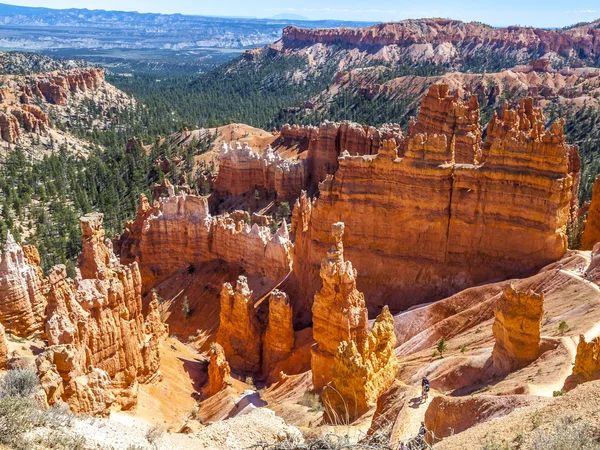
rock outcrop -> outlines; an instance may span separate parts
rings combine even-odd
[[[224,283],[220,300],[221,304],[219,328],[216,341],[222,346],[226,360],[234,370],[244,372],[253,373],[259,371],[261,366],[261,334],[260,325],[254,309],[254,299],[248,286],[246,277],[240,275],[234,289],[230,283]]]
[[[572,208],[574,177],[579,176],[572,164],[575,147],[567,145],[560,121],[545,131],[543,113],[527,99],[515,110],[503,108],[500,115],[494,114],[488,126],[486,141],[480,145],[482,164],[456,164],[455,152],[457,143],[477,153],[478,145],[471,146],[471,137],[480,131],[467,132],[474,124],[448,134],[418,123],[412,125],[410,135],[400,144],[386,140],[377,155],[355,156],[341,153],[338,171],[319,185],[320,196],[314,201],[300,198],[294,209],[292,230],[295,234],[294,272],[303,293],[304,309],[310,309],[313,293],[319,290],[319,256],[325,252],[331,223],[343,220],[346,224],[347,257],[354,262],[360,275],[359,286],[372,310],[377,311],[387,303],[394,312],[422,302],[446,297],[458,291],[487,281],[528,274],[560,258],[567,250],[566,227]],[[446,87],[436,87],[430,101],[449,102]],[[478,115],[468,105],[464,105],[469,117]]]
[[[481,151],[480,147],[482,136],[482,128],[480,124],[480,111],[477,96],[471,96],[468,101],[461,101],[457,91],[453,95],[449,95],[449,89],[447,85],[433,85],[422,100],[417,122],[411,127],[409,134],[413,135],[420,134],[434,134],[446,136],[446,145],[454,148],[454,162],[458,164],[475,164],[481,161]],[[451,153],[448,148],[447,153]]]
[[[229,263],[238,265],[250,274],[264,274],[272,280],[278,280],[290,273],[292,265],[292,245],[285,222],[274,235],[269,228],[256,225],[249,226],[244,221],[237,221],[227,214],[215,217],[210,214],[206,198],[183,193],[162,198],[151,207],[145,196],[141,196],[136,221],[126,223],[126,231],[115,245],[122,262],[126,264],[137,261],[140,267],[145,291],[151,289],[156,282],[165,278],[178,269],[199,263],[220,259]]]
[[[350,261],[344,261],[344,248],[342,240],[345,227],[343,222],[332,224],[331,233],[334,239],[334,244],[328,251],[326,257],[322,260],[320,273],[322,284],[320,292],[315,295],[312,309],[313,317],[313,336],[316,343],[311,350],[311,364],[314,389],[319,392],[333,380],[332,374],[335,358],[338,353],[338,348],[342,342],[353,343],[358,348],[363,348],[367,339],[368,329],[368,316],[364,296],[356,287],[356,278],[357,274]]]
[[[0,369],[4,368],[8,358],[8,351],[4,328],[1,323],[0,326]]]
[[[288,294],[275,289],[270,295],[269,300],[269,310],[267,327],[263,337],[262,360],[262,370],[263,374],[269,374],[275,367],[277,363],[289,357],[294,347],[295,341],[293,322],[293,312]]]
[[[586,342],[585,336],[581,335],[579,341],[574,365],[572,375],[565,381],[565,389],[570,390],[574,388],[579,384],[600,379],[600,337],[596,337],[589,342]]]
[[[442,19],[420,19],[381,24],[359,29],[348,28],[332,29],[303,29],[291,26],[284,29],[281,46],[270,46],[271,51],[279,51],[286,54],[298,52],[308,46],[320,46],[321,53],[329,47],[342,43],[356,52],[369,52],[374,58],[400,61],[408,64],[417,62],[450,63],[457,65],[471,58],[480,56],[482,42],[490,49],[491,55],[509,57],[527,61],[534,58],[529,57],[529,51],[550,54],[558,58],[577,58],[591,63],[600,56],[599,31],[596,27],[597,22],[589,23],[564,30],[546,30],[513,26],[505,28],[496,28],[477,22],[464,23],[456,20]]]
[[[47,317],[45,325],[48,346],[36,361],[41,382],[49,404],[53,404],[60,400],[68,402],[74,412],[95,415],[106,415],[111,408],[129,409],[136,404],[138,384],[152,381],[160,376],[158,370],[160,365],[159,344],[167,332],[161,323],[156,304],[150,303],[147,320],[142,314],[141,277],[137,263],[122,265],[111,254],[111,249],[103,243],[102,214],[93,214],[80,219],[84,238],[84,256],[80,259],[83,278],[76,281],[67,278],[64,266],[56,266],[48,274]]]
[[[43,331],[46,305],[46,299],[43,294],[44,282],[41,276],[41,270],[39,266],[39,255],[36,263],[35,259],[30,262],[23,250],[16,242],[9,231],[3,252],[0,256],[0,322],[13,334],[19,336],[25,336],[33,332]],[[37,254],[37,250],[28,249],[27,255]]]
[[[340,343],[334,362],[331,383],[323,391],[322,397],[330,423],[351,423],[364,414],[375,405],[379,396],[391,386],[395,378],[398,367],[398,363],[395,352],[396,340],[394,330],[394,319],[386,305],[376,320],[363,346],[359,346],[353,341]]]
[[[222,196],[239,195],[257,190],[281,201],[284,200],[295,199],[300,191],[305,187],[307,176],[307,166],[306,161],[302,160],[296,162],[283,158],[269,146],[261,155],[255,152],[246,144],[242,145],[238,142],[235,148],[223,142],[220,154],[219,174],[215,183],[215,190]]]
[[[208,382],[203,391],[204,397],[210,397],[216,394],[231,383],[231,374],[230,367],[226,359],[222,346],[217,343],[213,343],[209,351],[210,359],[208,369]]]
[[[493,333],[495,341],[492,357],[494,367],[504,372],[511,372],[526,366],[537,359],[540,354],[540,327],[544,309],[544,299],[543,294],[538,294],[532,291],[524,292],[518,292],[512,284],[504,290],[503,295],[496,305],[495,312],[495,320],[493,326]]]
[[[239,195],[245,193],[252,193],[256,190],[269,196],[273,196],[280,200],[295,200],[302,190],[315,191],[318,183],[337,170],[337,158],[344,150],[353,155],[363,155],[376,154],[385,139],[393,139],[400,143],[402,135],[399,125],[385,125],[379,128],[365,126],[350,122],[325,122],[318,127],[303,127],[284,125],[281,130],[280,138],[283,143],[294,141],[299,141],[299,153],[304,153],[307,157],[296,161],[282,158],[278,152],[269,147],[261,154],[256,153],[245,143],[243,147],[239,142],[235,148],[223,143],[220,155],[219,173],[215,185],[216,191],[221,195]]]
[[[581,250],[592,250],[597,243],[600,242],[600,177],[597,177],[594,183],[592,191],[592,200],[589,208],[586,225],[581,240]]]

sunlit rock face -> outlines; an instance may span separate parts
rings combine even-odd
[[[206,198],[192,195],[172,193],[170,197],[162,198],[152,207],[144,195],[140,196],[140,204],[135,221],[127,223],[125,231],[115,246],[122,262],[126,264],[137,261],[140,267],[145,291],[177,270],[198,263],[220,259],[231,264],[238,265],[250,274],[265,274],[269,279],[277,280],[286,276],[291,270],[293,245],[290,241],[285,221],[277,232],[272,233],[270,229],[256,224],[250,225],[227,214],[214,217],[210,214]]]
[[[145,319],[142,312],[141,278],[137,262],[127,266],[120,264],[107,244],[103,242],[102,214],[91,214],[81,219],[84,244],[79,269],[83,276],[74,281],[68,278],[64,266],[58,266],[50,270],[47,279],[47,317],[44,325],[49,346],[38,357],[36,362],[41,382],[49,404],[66,401],[74,412],[96,415],[107,415],[110,409],[129,409],[137,403],[137,390],[139,383],[148,383],[160,377],[159,343],[168,333],[158,315],[156,299],[150,303],[148,315]]]
[[[526,366],[537,359],[540,354],[540,343],[541,339],[540,328],[544,310],[544,299],[543,294],[538,294],[532,291],[522,292],[516,290],[512,285],[504,290],[502,298],[497,302],[494,313],[495,319],[493,326],[495,344],[492,354],[494,367],[505,372],[511,372]]]
[[[20,336],[25,336],[33,332],[43,330],[45,317],[46,299],[43,294],[44,289],[44,283],[39,265],[39,256],[34,248],[29,247],[23,248],[17,244],[9,231],[3,251],[0,257],[0,322],[13,334]]]
[[[331,224],[342,220],[346,225],[346,257],[351,260],[359,274],[358,287],[365,295],[368,308],[376,312],[386,304],[393,310],[401,310],[422,302],[443,298],[461,290],[487,281],[528,274],[561,257],[567,250],[566,226],[572,210],[573,186],[579,174],[573,155],[577,148],[566,144],[561,121],[545,130],[543,113],[526,98],[514,111],[505,107],[489,121],[486,142],[475,143],[472,138],[480,132],[471,120],[464,119],[463,124],[452,132],[435,122],[433,111],[441,111],[441,117],[473,117],[477,115],[474,102],[460,103],[442,87],[435,86],[427,97],[426,122],[413,124],[409,136],[399,145],[395,140],[385,141],[376,155],[356,156],[343,152],[338,160],[339,169],[319,185],[320,196],[314,201],[303,194],[296,203],[293,214],[292,230],[295,235],[294,272],[302,292],[303,308],[310,310],[314,293],[320,290],[319,268],[321,256],[327,249]],[[462,159],[480,163],[460,164],[456,162],[456,147],[460,143]]]

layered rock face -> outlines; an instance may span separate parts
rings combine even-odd
[[[469,57],[480,56],[480,48],[482,41],[492,50],[493,54],[511,56],[522,59],[528,50],[540,52],[544,54],[552,52],[564,58],[576,57],[593,62],[600,55],[599,30],[595,27],[598,23],[592,23],[566,30],[558,30],[552,31],[521,27],[496,28],[476,22],[467,23],[445,19],[423,19],[381,24],[361,29],[342,28],[338,29],[302,29],[295,27],[284,28],[282,39],[282,52],[292,52],[298,48],[317,45],[327,46],[341,43],[376,54],[378,49],[387,48],[400,54],[400,60],[414,61],[420,55],[427,61],[444,62],[457,62]]]
[[[151,207],[145,197],[141,196],[138,214],[134,222],[127,223],[125,231],[115,246],[123,264],[138,261],[145,289],[149,289],[159,280],[163,279],[178,269],[193,264],[219,259],[240,266],[250,274],[264,274],[273,280],[281,279],[290,272],[292,260],[292,246],[285,223],[274,235],[267,227],[262,227],[255,224],[251,226],[242,221],[237,221],[228,215],[214,216],[210,214],[206,198],[183,194],[162,198]]]
[[[532,272],[561,257],[567,251],[566,226],[572,207],[574,178],[579,176],[572,164],[575,148],[566,144],[560,121],[545,131],[542,112],[525,99],[515,111],[505,108],[491,119],[486,140],[482,145],[481,164],[456,164],[455,152],[458,143],[473,154],[467,158],[476,161],[478,146],[465,145],[476,133],[441,127],[416,123],[398,153],[397,143],[387,140],[377,155],[360,156],[340,155],[338,171],[319,185],[320,197],[314,201],[301,197],[294,208],[292,230],[295,234],[294,271],[304,295],[305,307],[309,308],[313,293],[319,289],[319,255],[325,251],[330,224],[339,221],[346,222],[347,257],[354,261],[359,274],[359,287],[365,294],[370,308],[377,310],[387,303],[392,310],[400,310],[422,302],[446,297],[458,291],[483,282]],[[433,117],[435,107],[443,116],[449,102],[446,87],[436,87],[430,95],[424,117]],[[463,104],[469,116],[477,114]]]
[[[346,422],[353,422],[375,405],[380,395],[392,385],[398,369],[398,363],[395,352],[396,340],[394,330],[394,319],[386,305],[376,320],[364,344],[361,348],[353,341],[340,343],[334,362],[331,385],[332,389],[325,388],[322,395],[329,420],[333,423]]]
[[[287,294],[278,290],[274,290],[269,297],[269,310],[267,327],[263,337],[262,362],[262,372],[266,374],[270,373],[274,368],[277,363],[289,357],[294,347],[295,341],[293,322],[293,312],[289,297]]]
[[[311,365],[314,389],[319,392],[332,380],[332,372],[335,358],[338,353],[338,348],[342,342],[353,342],[356,347],[362,348],[365,344],[368,332],[368,315],[363,294],[356,289],[356,272],[351,262],[344,259],[344,246],[342,240],[345,227],[344,223],[339,222],[332,225],[332,235],[335,243],[328,251],[326,257],[322,259],[320,274],[322,285],[320,292],[315,295],[312,309],[313,317],[313,336],[316,343],[311,350]]]
[[[600,242],[600,177],[597,177],[594,183],[592,193],[592,201],[589,210],[585,229],[581,239],[581,250],[592,250],[597,243]]]
[[[538,294],[532,291],[524,292],[519,292],[511,285],[504,290],[503,295],[496,305],[495,312],[495,320],[493,326],[493,332],[495,344],[492,354],[493,366],[505,372],[511,372],[524,367],[537,359],[540,354],[540,327],[544,309],[544,299],[543,294]]]
[[[211,397],[220,391],[231,382],[231,374],[230,367],[226,359],[223,347],[216,343],[212,343],[209,353],[210,355],[210,360],[208,368],[208,383],[202,393],[207,397]]]
[[[454,148],[454,161],[458,164],[475,164],[481,161],[481,151],[480,146],[482,135],[482,128],[480,124],[480,114],[477,96],[473,96],[466,102],[459,99],[457,91],[454,95],[449,95],[448,85],[433,85],[429,90],[427,95],[422,100],[417,122],[411,127],[409,134],[413,135],[420,134],[430,134],[445,135],[447,139],[446,144]]]
[[[35,259],[29,260],[23,250],[15,241],[9,231],[2,255],[0,257],[0,322],[13,334],[20,336],[26,336],[36,331],[42,331],[44,327],[46,300],[43,293],[44,289],[44,281],[41,276],[41,270],[39,266],[39,254],[36,265]],[[34,255],[38,252],[27,248],[28,255]]]
[[[110,258],[110,249],[103,243],[102,214],[92,214],[81,219],[84,241],[84,255],[81,259],[83,279],[76,281],[67,278],[64,266],[57,266],[50,271],[48,279],[46,334],[49,345],[36,361],[42,386],[46,393],[49,405],[61,400],[68,402],[74,412],[105,416],[110,408],[128,409],[136,404],[138,383],[150,382],[160,375],[158,371],[160,365],[159,344],[167,332],[157,312],[157,304],[150,303],[147,319],[142,315],[141,279],[137,263],[122,266],[114,257]]]
[[[338,167],[338,158],[341,153],[346,151],[352,155],[372,155],[377,153],[386,139],[394,140],[400,144],[402,134],[399,125],[385,125],[380,128],[371,127],[349,122],[336,123],[332,122],[324,122],[318,127],[301,127],[285,125],[281,130],[281,138],[302,141],[303,147],[307,149],[308,178],[303,189],[314,190],[318,183],[324,180],[328,174],[334,174]],[[297,197],[300,191],[296,191]]]
[[[256,372],[260,370],[261,354],[261,334],[260,325],[254,310],[254,302],[251,291],[249,290],[246,277],[240,276],[237,281],[235,289],[228,283],[224,283],[220,300],[221,304],[219,329],[217,336],[217,343],[221,345],[226,359],[234,370],[244,372]]]
[[[582,334],[579,341],[572,375],[565,381],[565,389],[569,390],[574,388],[579,384],[600,379],[600,337],[596,337],[588,343]]]
[[[283,142],[300,141],[300,152],[306,152],[306,158],[294,161],[283,158],[269,146],[261,155],[255,152],[246,144],[242,145],[238,143],[235,148],[230,145],[223,144],[220,154],[219,174],[215,184],[216,191],[221,195],[237,195],[258,190],[269,195],[276,195],[278,200],[295,200],[303,189],[308,189],[312,192],[316,191],[317,183],[325,179],[326,175],[335,173],[337,169],[337,158],[344,150],[354,155],[376,154],[384,139],[394,139],[400,142],[402,135],[399,125],[386,125],[379,129],[348,122],[337,123],[325,122],[318,127],[303,127],[284,125],[281,130],[280,138]]]
[[[95,91],[104,81],[104,69],[98,68],[92,68],[90,69],[74,69],[61,74],[60,72],[41,75],[35,82],[33,88],[34,92],[44,97],[47,102],[58,105],[66,105],[71,92],[76,92]]]
[[[215,189],[220,195],[238,195],[258,189],[265,192],[269,195],[276,195],[278,200],[294,199],[305,186],[307,177],[307,166],[305,161],[294,162],[283,158],[269,146],[261,155],[254,153],[246,143],[243,147],[238,142],[236,148],[223,142],[220,154],[219,174],[216,180]]]

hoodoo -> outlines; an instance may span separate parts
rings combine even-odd
[[[531,291],[525,292],[519,292],[512,285],[504,290],[502,298],[498,301],[495,311],[495,320],[493,326],[493,331],[495,342],[492,357],[494,366],[502,371],[509,372],[522,368],[537,359],[540,354],[540,326],[544,310],[544,296]]]

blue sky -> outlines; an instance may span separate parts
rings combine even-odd
[[[310,19],[327,19],[381,21],[391,21],[409,18],[434,17],[448,17],[466,21],[477,20],[497,26],[504,26],[513,24],[546,27],[563,26],[583,21],[591,21],[600,18],[600,0],[574,0],[570,1],[558,0],[467,0],[460,1],[444,0],[368,0],[208,0],[10,0],[0,0],[8,3],[29,6],[42,6],[54,8],[70,8],[109,9],[130,11],[235,16],[268,17],[285,13],[302,15]]]

